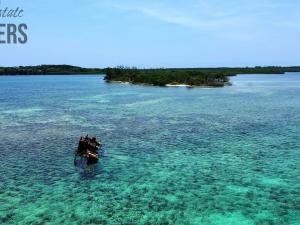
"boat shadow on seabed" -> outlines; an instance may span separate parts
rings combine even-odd
[[[99,168],[98,167],[98,162],[100,157],[103,156],[103,152],[101,148],[102,146],[101,142],[100,141],[99,143],[95,137],[91,138],[87,135],[88,136],[82,137],[80,138],[79,142],[78,147],[74,154],[74,166],[79,169],[80,169],[81,173],[81,174],[84,178],[88,178],[92,177],[96,175]]]

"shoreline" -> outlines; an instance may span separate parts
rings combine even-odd
[[[230,86],[233,84],[230,82],[228,82],[223,85],[225,86],[217,86],[201,85],[197,85],[179,84],[167,84],[163,86],[156,85],[145,83],[134,83],[126,81],[110,81],[106,80],[106,83],[119,84],[130,85],[134,85],[151,86],[155,87],[176,88],[195,88],[221,88],[226,86]]]
[[[137,85],[152,86],[156,86],[156,85],[144,83],[134,83],[122,81],[105,81],[108,83],[122,84],[133,85]],[[168,85],[160,86],[161,87],[196,87],[198,86],[194,86],[185,84],[166,84]]]
[[[187,87],[190,88],[195,86],[184,84],[168,84],[164,86],[167,87]]]

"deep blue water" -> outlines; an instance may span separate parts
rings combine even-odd
[[[0,224],[148,224],[265,225],[300,225],[300,73],[282,75],[243,75],[232,78],[233,85],[225,88],[167,88],[121,84],[106,84],[100,76],[16,76],[0,77]],[[104,151],[100,163],[95,167],[84,170],[74,167],[73,160],[79,136],[87,134],[98,136],[104,144]]]

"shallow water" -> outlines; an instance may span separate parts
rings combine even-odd
[[[188,224],[221,225],[300,224],[300,73],[283,75],[245,75],[232,78],[233,86],[218,89],[202,88],[166,88],[104,83],[100,76],[54,76],[0,77],[0,224]],[[73,166],[74,153],[79,137],[88,133],[101,138],[105,145],[102,159],[98,165],[85,171]]]

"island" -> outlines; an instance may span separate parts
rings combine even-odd
[[[229,68],[225,67],[219,68],[179,68],[157,69],[139,69],[134,67],[132,68],[120,66],[121,67],[107,68],[102,71],[105,75],[104,79],[108,82],[121,82],[135,84],[145,84],[157,86],[190,86],[223,87],[226,85],[230,85],[229,78],[230,76],[234,76],[240,74],[283,74],[286,72],[300,72],[300,67],[256,67],[234,68]]]
[[[68,75],[87,74],[99,74],[103,72],[100,69],[96,68],[83,68],[75,66],[67,65],[40,65],[38,66],[28,66],[8,67],[0,67],[0,76],[7,75]]]
[[[40,65],[36,66],[1,67],[0,68],[0,76],[9,75],[72,75],[93,74],[104,75],[104,80],[107,82],[118,82],[136,84],[141,84],[157,86],[186,86],[191,87],[195,86],[210,87],[223,87],[230,84],[229,77],[241,74],[283,74],[287,72],[300,72],[300,66],[286,67],[278,67],[274,66],[264,67],[238,67],[232,68],[228,67],[210,68],[171,68],[149,69],[141,69],[134,67],[124,67],[124,66],[101,68],[85,68],[69,65]]]
[[[128,82],[134,84],[148,84],[156,86],[177,85],[200,86],[205,86],[222,87],[229,82],[228,77],[224,74],[216,72],[217,73],[204,73],[200,71],[196,70],[166,69],[143,69],[131,68],[120,67],[116,68],[109,68],[105,69],[105,80],[109,82]]]

